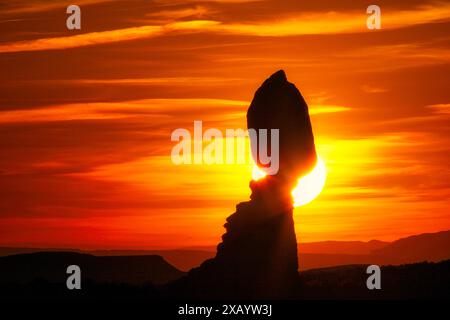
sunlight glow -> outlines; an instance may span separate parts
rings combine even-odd
[[[326,167],[324,162],[318,155],[317,163],[313,170],[309,173],[303,177],[298,180],[297,186],[293,189],[291,193],[294,199],[294,207],[302,206],[307,204],[314,200],[321,192],[325,186],[326,178]]]
[[[255,164],[253,166],[252,175],[252,179],[256,181],[261,179],[266,176],[266,172],[264,171]]]
[[[314,200],[321,192],[325,185],[327,173],[326,172],[326,167],[324,161],[318,155],[317,163],[313,170],[303,177],[299,178],[297,186],[293,189],[291,193],[293,197],[294,201],[294,207],[302,206],[307,204]],[[254,165],[252,173],[252,177],[255,181],[262,178],[267,174],[262,170],[258,166]]]

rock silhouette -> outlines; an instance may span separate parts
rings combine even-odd
[[[303,175],[312,169],[316,161],[316,153],[312,129],[307,104],[299,91],[294,84],[288,82],[284,71],[280,70],[268,78],[256,92],[247,113],[247,125],[249,129],[279,129],[280,138],[279,145],[279,154],[280,166],[277,176],[288,181],[296,181],[298,177]],[[260,160],[256,159],[257,165],[262,166]]]
[[[280,70],[267,79],[256,92],[247,114],[248,127],[256,129],[280,129],[280,169],[277,174],[268,176],[263,179],[250,182],[251,194],[250,201],[239,203],[236,207],[237,211],[227,218],[225,226],[226,232],[222,237],[222,242],[218,245],[216,256],[206,261],[197,268],[192,269],[187,275],[169,286],[169,291],[178,296],[193,298],[284,298],[292,296],[298,281],[297,245],[292,214],[293,210],[291,190],[298,177],[312,168],[316,161],[314,142],[307,105],[297,88],[287,81],[284,71]]]

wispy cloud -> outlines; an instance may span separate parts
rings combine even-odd
[[[430,105],[426,107],[432,109],[434,113],[450,115],[450,104],[446,103],[448,104],[440,104]]]
[[[194,115],[199,114],[203,115],[203,120],[211,120],[215,119],[219,120],[227,119],[227,115],[234,115],[238,112],[244,112],[250,103],[246,101],[219,99],[200,99],[148,99],[122,102],[80,103],[53,106],[23,110],[4,111],[0,112],[0,123],[11,123],[20,122],[24,123],[33,122],[44,122],[74,120],[113,119],[128,118],[137,116],[141,117],[158,117],[160,121],[167,117],[168,115],[181,117],[186,113]],[[322,110],[318,112],[326,112],[326,110]]]
[[[313,34],[327,34],[361,32],[367,32],[365,21],[367,17],[365,11],[360,12],[328,12],[324,13],[312,12],[300,14],[280,20],[264,21],[256,23],[222,23],[218,21],[190,21],[177,23],[172,26],[174,29],[185,30],[192,30],[200,28],[210,31],[245,35],[262,36],[289,36]],[[438,3],[440,4],[424,6],[410,10],[394,11],[390,11],[382,14],[382,29],[392,29],[405,27],[415,25],[441,21],[450,19],[450,4]]]
[[[87,33],[73,36],[45,38],[8,43],[0,45],[0,52],[14,52],[64,49],[146,38],[158,36],[173,32],[198,32],[258,36],[294,36],[314,34],[328,34],[362,32],[367,32],[365,21],[366,17],[365,12],[331,12],[321,13],[311,12],[277,20],[262,21],[251,23],[233,22],[229,23],[213,20],[197,20],[181,21],[160,25],[150,25],[113,30]],[[441,21],[446,21],[450,19],[450,4],[440,4],[425,6],[411,10],[384,12],[382,18],[382,28],[385,30]],[[203,11],[195,10],[183,13],[200,13]]]
[[[107,31],[87,33],[78,35],[63,37],[45,38],[33,40],[14,42],[0,45],[0,52],[19,52],[30,51],[49,50],[66,49],[94,45],[144,38],[146,38],[159,35],[163,33],[163,28],[159,26],[141,26]]]
[[[349,111],[352,109],[351,108],[343,106],[333,105],[311,105],[309,108],[309,113],[312,115],[327,113],[332,113]]]
[[[132,101],[117,102],[85,103],[78,103],[21,110],[0,111],[0,123],[15,123],[44,122],[74,120],[91,120],[95,119],[100,120],[127,118],[138,116],[140,117],[149,116],[153,117],[164,118],[169,115],[174,116],[181,116],[186,113],[190,113],[193,116],[200,112],[203,120],[225,120],[230,116],[236,117],[240,116],[244,119],[246,108],[250,105],[250,101],[198,98],[200,99],[148,99]],[[311,105],[309,111],[311,115],[342,112],[352,110],[348,107],[335,105]]]
[[[362,88],[363,91],[367,93],[380,93],[387,92],[388,90],[388,89],[377,86],[365,85],[363,85]]]
[[[158,78],[133,78],[111,79],[90,79],[60,80],[50,81],[56,83],[60,83],[93,84],[104,84],[127,85],[142,85],[165,84],[175,85],[182,84],[196,84],[204,86],[211,85],[236,82],[237,81],[243,81],[243,79],[235,78],[204,77],[162,77]]]
[[[146,17],[149,17],[153,19],[165,21],[172,21],[184,18],[191,18],[195,17],[196,19],[200,19],[211,13],[211,9],[210,9],[205,6],[197,5],[197,6],[186,8],[179,9],[167,10],[158,11],[146,14]]]
[[[36,1],[10,0],[5,6],[5,8],[2,8],[2,14],[20,14],[29,13],[42,12],[61,8],[65,8],[70,5],[75,3],[73,1],[69,1],[65,0],[61,1],[49,1],[41,0]],[[116,1],[114,0],[77,0],[75,4],[81,6],[100,3]]]

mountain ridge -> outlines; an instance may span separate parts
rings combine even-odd
[[[108,283],[123,283],[136,285],[148,282],[158,285],[172,281],[182,277],[184,273],[165,261],[163,257],[157,255],[145,256],[106,256],[100,257],[84,253],[70,252],[36,252],[32,253],[20,254],[0,257],[0,283],[25,283],[30,282],[36,279],[42,279],[51,283],[64,283],[67,277],[66,270],[69,265],[76,265],[80,267],[83,279],[85,279]]]
[[[450,259],[450,254],[447,249],[450,245],[450,230],[425,233],[404,237],[391,242],[377,240],[363,241],[339,241],[331,240],[298,244],[299,264],[299,271],[325,267],[363,263],[373,263],[383,265],[409,263],[424,261],[437,261]],[[160,255],[169,263],[181,271],[187,271],[215,255],[215,247],[206,247],[198,247],[163,250],[126,250],[120,249],[98,250],[36,248],[28,248],[0,247],[0,257],[14,254],[38,252],[66,251],[90,254],[96,256],[127,256]]]

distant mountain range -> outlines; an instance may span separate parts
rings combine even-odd
[[[304,270],[334,266],[353,264],[367,264],[390,265],[396,265],[426,261],[433,262],[438,262],[443,260],[450,259],[450,231],[441,231],[443,232],[421,234],[407,237],[391,242],[372,241],[366,242],[327,242],[304,244],[299,244],[299,262],[300,270]]]
[[[200,265],[203,261],[212,257],[215,255],[215,248],[195,249],[185,249],[163,250],[99,250],[85,251],[77,249],[65,248],[28,248],[0,247],[0,257],[5,256],[43,252],[63,252],[82,253],[100,257],[105,256],[154,256],[152,255],[162,256],[166,261],[180,270],[187,271],[196,266]]]
[[[366,242],[358,241],[330,241],[306,243],[300,243],[298,247],[300,270],[305,270],[351,264],[364,264],[395,265],[425,261],[436,262],[450,258],[450,231],[435,232],[411,236],[391,242],[386,242],[375,240]],[[68,251],[82,253],[87,253],[94,256],[140,256],[157,255],[163,257],[166,261],[180,270],[187,271],[193,267],[200,265],[203,261],[215,256],[215,247],[203,247],[168,250],[107,250],[83,251],[75,249],[51,249],[29,248],[14,248],[0,247],[0,256],[37,252]]]
[[[372,240],[367,242],[359,241],[326,241],[320,242],[300,243],[298,247],[298,252],[304,254],[350,254],[352,255],[367,254],[374,250],[382,248],[390,244],[391,243],[377,240]]]

